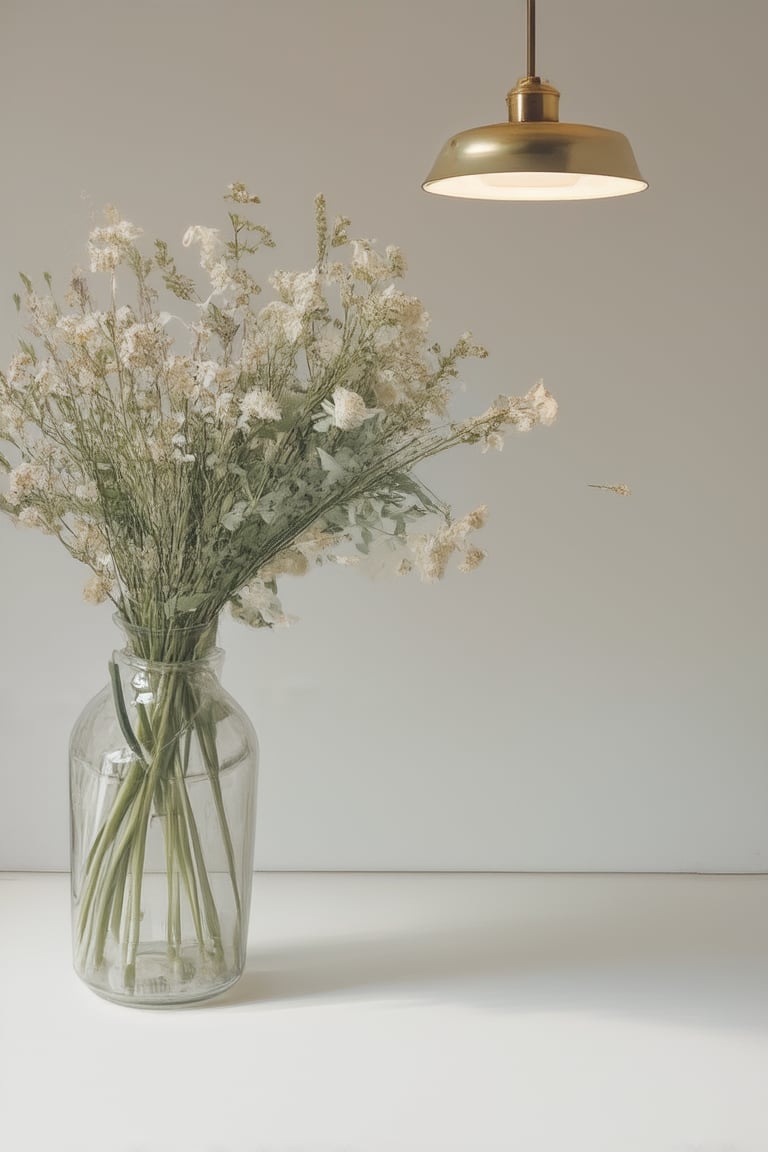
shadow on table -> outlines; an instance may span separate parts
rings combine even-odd
[[[450,915],[441,907],[442,920],[409,929],[303,939],[252,951],[243,977],[230,991],[204,1007],[214,1009],[248,1005],[276,1009],[302,1002],[333,1003],[361,1000],[408,1004],[462,1003],[496,1012],[594,1010],[745,1029],[768,1029],[768,932],[765,902],[766,886],[760,877],[742,880],[737,910],[726,878],[698,877],[694,891],[670,878],[654,877],[649,896],[648,878],[627,877],[604,888],[599,884],[576,889],[573,902],[564,912],[562,896],[554,907],[549,906],[547,887],[556,878],[542,877],[542,900],[532,909],[529,895],[522,910],[514,901],[515,888],[502,888],[493,914],[461,902]]]

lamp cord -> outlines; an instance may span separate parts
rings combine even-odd
[[[527,77],[535,77],[535,0],[527,0]]]

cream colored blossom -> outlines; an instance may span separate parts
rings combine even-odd
[[[33,292],[28,292],[25,298],[25,303],[28,310],[35,322],[35,330],[42,334],[55,327],[58,316],[56,305],[50,296],[40,296]]]
[[[35,384],[43,396],[53,396],[62,394],[66,391],[65,387],[54,361],[49,357],[38,365],[34,376]]]
[[[315,340],[313,351],[318,360],[324,365],[332,363],[339,355],[342,350],[343,342],[341,331],[332,325],[327,325]]]
[[[112,222],[105,226],[93,229],[88,242],[91,272],[108,272],[116,269],[133,243],[142,233],[141,229],[124,220],[115,219],[115,212],[111,211]]]
[[[220,243],[218,230],[198,225],[189,227],[184,234],[182,241],[183,246],[188,247],[194,244],[200,245],[200,262],[203,269],[210,270],[216,262],[216,256]]]
[[[532,406],[536,412],[539,422],[544,425],[551,425],[557,417],[558,405],[556,400],[544,386],[543,381],[540,380],[527,394],[525,398]]]
[[[42,436],[35,440],[30,449],[30,453],[35,463],[48,465],[49,467],[55,467],[60,453],[60,446],[49,437]]]
[[[301,576],[307,572],[309,565],[306,555],[297,548],[288,548],[279,553],[270,561],[259,570],[259,576],[262,581],[271,581],[282,575]]]
[[[126,304],[118,307],[114,313],[114,323],[116,332],[120,333],[136,322],[136,316],[133,309],[130,305]]]
[[[163,359],[164,342],[163,321],[171,318],[165,314],[157,317],[147,323],[132,323],[125,328],[120,342],[120,358],[126,364],[134,368],[158,368]]]
[[[217,386],[222,389],[233,390],[236,388],[240,374],[237,364],[221,364],[216,376]]]
[[[114,270],[119,265],[121,257],[121,251],[117,246],[109,245],[101,248],[89,243],[89,263],[91,272],[109,272]]]
[[[485,438],[482,447],[482,452],[486,452],[490,450],[502,451],[504,447],[504,440],[502,435],[498,432],[490,432]]]
[[[17,388],[24,385],[29,378],[34,368],[34,359],[26,352],[22,351],[15,354],[12,358],[9,365],[7,373],[7,380],[10,386]]]
[[[245,184],[241,182],[235,182],[228,185],[228,193],[230,198],[237,203],[246,204],[256,204],[260,203],[259,197],[249,194],[248,190]]]
[[[218,362],[210,360],[192,361],[192,366],[197,384],[203,389],[210,392],[216,391],[218,384],[222,378],[222,367]]]
[[[363,239],[351,241],[352,252],[351,269],[354,276],[366,282],[372,283],[393,277],[392,262],[386,257],[381,255],[373,246],[374,242]],[[399,250],[392,248],[393,259]]]
[[[233,394],[229,392],[221,392],[216,397],[214,403],[214,415],[217,420],[227,423],[232,420],[236,419],[237,409],[237,402]]]
[[[31,497],[47,495],[51,493],[51,479],[49,471],[46,467],[23,461],[9,473],[8,501],[15,506]]]
[[[340,535],[317,526],[313,526],[293,543],[293,548],[301,552],[309,562],[321,562],[323,555],[333,546],[339,543]]]
[[[414,536],[410,541],[422,581],[426,583],[434,583],[443,577],[449,560],[455,550],[455,544],[445,533],[436,533],[429,535]]]
[[[96,503],[99,497],[97,485],[92,481],[88,481],[75,487],[75,498],[83,503]]]
[[[459,571],[464,572],[470,572],[479,566],[487,554],[484,550],[471,546],[466,549],[464,553],[464,558],[459,565]]]
[[[267,335],[278,341],[283,339],[292,344],[299,341],[303,332],[303,316],[294,306],[281,301],[273,301],[260,311],[258,319],[260,327],[265,330]]]
[[[423,582],[433,583],[442,578],[445,573],[449,561],[454,552],[459,551],[464,553],[464,564],[470,564],[462,571],[468,571],[477,566],[485,555],[480,549],[469,548],[466,543],[467,534],[483,527],[487,516],[487,506],[482,505],[457,521],[450,521],[433,533],[408,535],[407,542],[414,554],[417,566]]]
[[[20,510],[17,518],[20,525],[41,530],[48,534],[52,534],[52,530],[48,521],[45,517],[37,508],[31,507],[25,507]]]
[[[476,343],[473,339],[471,333],[465,331],[456,343],[454,347],[455,354],[461,358],[477,357],[482,359],[487,358],[488,354],[487,350],[483,346]]]
[[[102,327],[103,313],[93,312],[83,316],[73,315],[63,315],[58,318],[56,328],[61,334],[65,342],[74,348],[84,348],[94,353],[104,346],[105,340],[105,332]]]
[[[268,357],[270,349],[270,343],[265,331],[256,328],[250,329],[243,340],[240,353],[240,364],[244,373],[254,373]]]
[[[77,392],[84,398],[94,394],[99,391],[102,381],[91,368],[89,364],[81,363],[77,363],[74,367],[74,380],[77,386]],[[73,382],[73,377],[70,373],[70,382]]]
[[[540,380],[524,397],[500,397],[484,416],[491,416],[506,404],[503,422],[510,423],[520,432],[528,431],[538,424],[549,425],[553,423],[557,415],[558,407],[557,402]]]
[[[402,397],[395,382],[395,374],[392,369],[382,368],[377,372],[373,387],[376,400],[382,408],[393,408]]]
[[[455,522],[451,527],[454,534],[458,537],[463,537],[470,531],[478,530],[484,526],[487,519],[488,509],[486,505],[481,505],[465,516],[462,520]]]
[[[242,418],[246,423],[253,420],[278,421],[282,418],[282,411],[277,399],[264,387],[255,387],[245,394],[240,402],[240,409]]]
[[[401,278],[405,276],[407,271],[407,263],[404,255],[401,249],[397,246],[393,245],[388,245],[385,250],[389,276],[393,278]]]
[[[333,261],[326,267],[325,276],[328,283],[338,286],[341,304],[345,307],[351,307],[355,299],[355,285],[354,278],[349,267],[339,261]]]
[[[112,591],[114,583],[113,579],[107,574],[99,572],[92,575],[86,583],[83,589],[83,597],[86,602],[93,604],[99,604],[105,602],[109,597]]]
[[[176,355],[171,355],[165,362],[166,377],[170,394],[175,399],[187,400],[191,399],[196,395],[198,386],[195,377],[193,363],[189,357]]]
[[[270,282],[276,289],[284,302],[294,307],[299,315],[303,316],[322,310],[326,307],[326,302],[322,292],[319,270],[314,268],[306,272],[291,272],[279,271],[274,273],[270,278]]]
[[[19,435],[23,431],[25,420],[23,412],[15,405],[7,403],[0,403],[0,438],[5,438],[9,434]]]
[[[254,627],[265,626],[289,626],[294,618],[287,615],[284,611],[278,596],[259,579],[255,578],[238,593],[239,603],[233,603],[232,612],[235,617]]]
[[[346,431],[353,430],[359,427],[367,420],[379,414],[379,409],[368,409],[362,396],[352,390],[339,386],[332,392],[332,413],[333,423],[336,428]]]
[[[430,324],[430,316],[419,299],[408,295],[391,284],[381,294],[376,302],[381,313],[382,321],[398,325],[407,339],[421,341],[426,334]]]
[[[218,260],[211,263],[208,269],[211,285],[214,295],[221,295],[237,291],[238,287],[237,282],[233,279],[226,261],[222,260]]]
[[[108,543],[101,528],[91,520],[76,518],[72,525],[72,534],[71,547],[74,555],[79,559],[92,566],[102,569],[108,568],[111,563]]]

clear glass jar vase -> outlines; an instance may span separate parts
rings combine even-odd
[[[200,628],[151,631],[121,622],[128,642],[110,661],[110,682],[84,709],[74,727],[70,744],[72,923],[75,972],[93,991],[111,1000],[134,1006],[164,1006],[205,999],[224,991],[240,977],[245,963],[253,861],[258,743],[248,718],[219,682],[223,653],[215,647],[216,623]]]

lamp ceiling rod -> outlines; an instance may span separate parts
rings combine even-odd
[[[533,77],[536,75],[535,66],[535,0],[527,0],[527,77]]]

